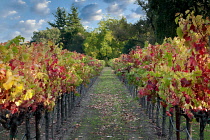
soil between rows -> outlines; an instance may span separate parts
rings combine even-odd
[[[73,111],[70,121],[69,127],[66,128],[66,132],[62,140],[98,140],[102,139],[123,140],[162,140],[165,138],[157,136],[157,129],[150,120],[136,100],[132,99],[129,92],[126,88],[113,73],[110,67],[105,67],[100,75],[96,81]]]

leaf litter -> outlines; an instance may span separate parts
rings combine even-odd
[[[79,125],[79,126],[75,132],[71,134],[69,139],[89,140],[107,139],[105,138],[114,139],[121,139],[125,140],[134,139],[146,139],[144,140],[153,139],[157,139],[155,140],[162,139],[155,135],[155,130],[151,123],[145,121],[148,117],[144,114],[143,110],[136,100],[133,100],[125,86],[121,83],[115,75],[111,73],[111,69],[109,67],[105,67],[102,73],[99,77],[96,82],[88,92],[89,99],[90,101],[85,104],[85,108],[80,115],[81,119]],[[81,103],[85,102],[85,98]]]

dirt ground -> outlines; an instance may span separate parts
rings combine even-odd
[[[84,96],[80,103],[75,108],[72,113],[71,120],[67,124],[66,132],[61,139],[66,140],[94,140],[107,139],[118,140],[116,139],[125,140],[163,140],[166,138],[157,136],[157,129],[150,120],[136,100],[132,99],[129,92],[126,88],[118,79],[112,72],[111,68],[106,67],[96,81],[93,86],[89,89],[88,93]]]

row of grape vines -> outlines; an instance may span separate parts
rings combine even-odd
[[[173,38],[166,38],[162,44],[150,45],[152,44],[146,44],[144,48],[137,47],[135,50],[131,50],[129,54],[124,54],[110,61],[110,64],[115,71],[126,84],[136,89],[138,96],[142,102],[142,106],[146,104],[153,104],[152,108],[154,109],[154,103],[158,107],[159,102],[164,110],[163,117],[165,113],[169,116],[175,116],[176,128],[176,139],[180,140],[181,123],[180,119],[183,115],[186,119],[187,132],[188,134],[187,139],[192,139],[192,121],[197,120],[200,124],[200,132],[199,139],[204,140],[204,129],[207,123],[209,123],[210,117],[210,21],[208,18],[204,19],[200,14],[196,16],[188,11],[186,11],[185,15],[181,14],[177,15],[175,21],[179,26],[177,29],[177,37]],[[162,134],[163,136],[167,132],[163,128]]]
[[[12,40],[0,44],[0,117],[0,122],[5,129],[10,130],[10,139],[16,139],[18,126],[24,123],[26,124],[26,131],[23,137],[27,139],[31,139],[30,124],[34,119],[35,128],[34,132],[36,133],[35,139],[39,140],[44,137],[41,134],[42,129],[41,122],[44,113],[45,115],[45,129],[46,139],[49,139],[48,133],[49,129],[50,119],[54,115],[57,119],[57,128],[60,129],[60,124],[64,122],[70,114],[69,113],[74,105],[78,102],[77,98],[81,96],[93,82],[93,80],[101,71],[104,65],[104,62],[85,55],[74,52],[70,52],[66,50],[63,50],[49,41],[47,44],[43,44],[31,43],[33,44],[21,43],[25,40],[20,35]],[[35,119],[31,118],[35,115]],[[52,119],[52,124],[53,124],[54,119]]]

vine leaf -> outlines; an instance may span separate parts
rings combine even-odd
[[[181,27],[178,27],[177,29],[177,33],[178,37],[183,38],[183,33]]]

